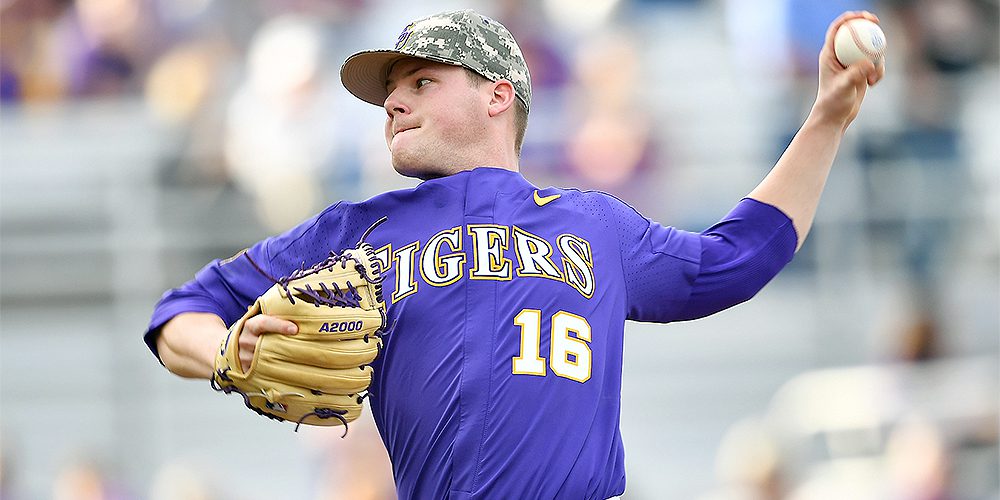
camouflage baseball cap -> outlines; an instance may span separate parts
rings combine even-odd
[[[394,63],[406,57],[415,57],[456,66],[462,66],[492,81],[506,80],[512,83],[517,96],[528,110],[531,98],[530,76],[522,52],[510,32],[500,23],[470,10],[461,10],[433,15],[413,22],[407,26],[399,36],[394,48],[359,52],[349,57],[341,68],[341,78],[344,85],[352,94],[364,101],[381,106],[387,97],[386,82],[389,71]]]

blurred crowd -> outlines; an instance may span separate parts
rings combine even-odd
[[[800,123],[814,92],[816,60],[827,24],[843,10],[868,9],[880,14],[890,35],[889,63],[905,82],[884,126],[873,127],[847,154],[862,167],[862,209],[888,216],[865,217],[862,224],[882,254],[899,263],[911,286],[910,315],[901,327],[895,361],[932,366],[941,358],[940,273],[958,227],[956,209],[977,196],[990,209],[1000,194],[979,186],[961,111],[970,109],[969,82],[985,71],[995,80],[1000,40],[996,0],[558,0],[445,3],[380,0],[0,0],[0,107],[24,110],[127,99],[143,101],[172,147],[162,166],[162,183],[238,189],[254,200],[261,223],[273,233],[284,230],[337,199],[357,199],[392,175],[380,137],[381,113],[353,101],[340,86],[337,72],[344,57],[357,50],[390,44],[408,19],[446,8],[474,7],[500,20],[516,35],[531,69],[536,96],[522,158],[523,170],[538,183],[602,189],[649,208],[663,198],[662,180],[679,161],[676,140],[663,132],[670,117],[651,94],[650,49],[672,38],[642,23],[672,9],[719,11],[735,67],[764,66],[786,106],[771,137],[775,159]],[[954,436],[918,412],[873,420],[865,442],[878,451],[877,480],[849,484],[875,485],[864,494],[823,484],[844,471],[797,485],[787,477],[788,440],[772,427],[786,415],[777,409],[778,417],[753,417],[736,425],[719,450],[720,489],[705,499],[771,499],[880,498],[924,500],[955,498],[954,444],[996,450],[996,427],[977,425],[971,435]],[[392,498],[386,461],[373,428],[367,423],[352,440],[327,439],[318,432],[306,451],[318,457],[316,498]],[[229,498],[190,464],[164,464],[148,492],[129,492],[90,458],[69,463],[53,482],[53,499],[168,499]],[[922,367],[911,371],[875,370],[856,375],[873,384],[925,376]],[[827,438],[828,459],[836,455],[837,433],[826,428],[807,435]],[[9,498],[8,459],[0,459],[0,497]],[[901,197],[899,182],[910,183]],[[345,493],[344,483],[360,489]],[[810,262],[809,248],[799,260]]]
[[[368,123],[338,85],[337,71],[345,56],[363,47],[388,45],[404,20],[442,8],[477,7],[506,24],[519,41],[531,69],[539,106],[533,110],[522,165],[539,179],[611,191],[643,205],[654,205],[659,193],[651,181],[670,169],[674,144],[662,131],[665,109],[650,99],[650,47],[670,42],[671,34],[642,29],[652,12],[670,9],[723,10],[736,63],[766,67],[775,88],[786,90],[787,135],[796,129],[815,85],[815,62],[827,23],[844,9],[868,9],[883,14],[891,30],[890,64],[903,68],[905,79],[898,126],[863,145],[859,156],[868,163],[904,157],[937,160],[957,157],[962,144],[956,128],[962,92],[961,77],[997,61],[997,2],[990,0],[716,0],[604,0],[582,3],[559,0],[505,0],[497,2],[404,2],[389,0],[4,0],[0,36],[0,98],[4,104],[34,105],[120,98],[141,98],[177,144],[165,177],[178,182],[232,184],[255,196],[262,221],[273,231],[281,231],[335,199],[359,197],[366,178],[385,176],[385,154],[382,146],[358,132],[357,125]],[[788,140],[777,130],[771,139],[777,151]],[[916,270],[931,256],[910,252]],[[929,238],[927,234],[907,234],[916,247]]]

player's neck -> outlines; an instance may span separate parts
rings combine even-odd
[[[511,149],[499,149],[486,154],[482,155],[456,166],[454,173],[470,170],[481,167],[488,167],[508,170],[518,172],[519,170],[519,163],[517,154]]]
[[[484,166],[508,170],[516,172],[519,171],[519,159],[518,155],[512,148],[506,147],[497,150],[477,166]]]

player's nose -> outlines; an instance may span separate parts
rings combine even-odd
[[[409,108],[405,104],[400,98],[399,93],[399,87],[388,95],[383,105],[386,110],[389,117],[391,118],[400,114],[404,114],[409,112]]]

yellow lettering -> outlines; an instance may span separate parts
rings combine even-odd
[[[551,261],[552,248],[550,244],[542,238],[521,229],[513,225],[513,236],[514,246],[519,265],[516,271],[518,276],[527,277],[543,277],[560,281],[565,281],[562,273],[556,265]]]
[[[577,290],[588,299],[592,297],[595,289],[592,254],[589,242],[577,236],[570,234],[562,234],[557,239],[557,244],[563,256],[564,272],[566,282]]]
[[[420,270],[424,281],[434,286],[446,286],[459,280],[463,274],[465,256],[462,252],[462,237],[461,228],[457,226],[450,229],[439,232],[428,241],[422,253]],[[454,253],[440,255],[441,248],[444,243],[448,243]]]
[[[394,261],[396,266],[396,272],[395,289],[392,295],[392,302],[394,303],[416,292],[418,288],[415,278],[415,256],[421,243],[417,241],[401,248],[393,254]]]
[[[473,268],[470,274],[470,279],[487,280],[498,280],[505,281],[511,279],[512,261],[504,256],[504,252],[508,249],[509,241],[509,228],[505,226],[479,224],[477,225],[468,225],[468,231],[473,240],[474,262]]]

